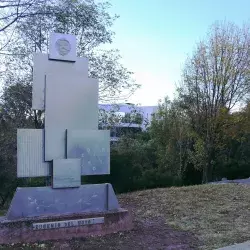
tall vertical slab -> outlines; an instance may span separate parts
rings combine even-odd
[[[54,159],[58,159],[64,155],[65,147],[66,145],[58,142],[63,140],[66,129],[98,129],[98,81],[90,78],[82,78],[82,74],[66,74],[62,73],[61,75],[48,74],[46,77],[45,114],[45,160],[50,161]]]
[[[50,127],[46,128],[45,133],[45,139],[44,143],[45,147],[45,152],[44,157],[45,161],[50,161],[58,159],[65,159],[66,157],[66,129],[64,129],[59,126],[58,128],[52,127],[51,129]]]

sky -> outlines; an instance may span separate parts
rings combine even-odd
[[[191,55],[197,42],[205,37],[209,28],[215,21],[222,20],[233,22],[240,25],[250,20],[250,0],[164,0],[108,0],[113,5],[109,10],[110,15],[116,14],[120,16],[115,22],[112,29],[116,34],[112,44],[102,47],[108,49],[112,48],[119,49],[122,57],[121,61],[124,66],[134,73],[134,79],[142,86],[128,101],[135,104],[146,105],[157,105],[158,101],[168,96],[172,99],[174,97],[175,87],[181,78],[181,71],[188,55]]]

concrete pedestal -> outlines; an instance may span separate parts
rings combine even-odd
[[[0,244],[23,243],[51,240],[69,239],[90,236],[99,236],[120,231],[132,230],[132,219],[128,211],[123,209],[117,209],[119,210],[97,213],[82,213],[66,215],[61,215],[45,216],[30,218],[32,217],[15,220],[7,220],[7,218],[1,218],[0,223]],[[99,223],[96,224],[87,224],[95,220]],[[55,228],[55,225],[61,225],[61,227]]]
[[[90,213],[114,211],[120,208],[118,201],[111,184],[106,183],[104,184],[94,184],[82,185],[78,188],[53,189],[52,187],[37,187],[17,188],[9,208],[6,216],[8,220],[13,220],[46,216],[74,214],[79,213]]]

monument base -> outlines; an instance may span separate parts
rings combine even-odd
[[[131,216],[127,210],[119,209],[116,211],[112,211],[97,213],[84,213],[65,215],[57,215],[13,220],[8,220],[5,217],[0,219],[0,244],[23,243],[39,242],[49,240],[57,240],[64,239],[62,240],[91,236],[99,236],[117,232],[131,230],[133,226]]]

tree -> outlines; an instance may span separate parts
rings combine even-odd
[[[50,1],[48,0],[2,0],[0,4],[0,32],[1,36],[0,43],[0,51],[2,51],[7,47],[9,43],[13,41],[16,25],[19,21],[23,19],[27,19],[28,17],[37,16],[52,15],[51,11],[46,10],[42,8],[38,9],[37,7],[44,5],[44,3]],[[36,7],[35,9],[34,6],[36,6]]]
[[[108,12],[109,3],[96,3],[92,0],[88,1],[80,0],[64,0],[62,1],[45,1],[43,4],[32,7],[34,12],[39,12],[44,11],[47,15],[33,15],[29,16],[24,19],[20,19],[16,26],[16,30],[14,34],[15,40],[14,44],[11,41],[5,49],[9,54],[2,58],[3,62],[7,71],[2,79],[6,82],[6,77],[18,75],[23,75],[25,78],[32,73],[32,60],[34,52],[48,53],[48,41],[50,32],[68,33],[76,35],[78,45],[77,50],[78,56],[85,56],[89,58],[89,76],[99,79],[99,93],[100,101],[105,102],[112,102],[116,100],[120,101],[126,99],[139,87],[132,79],[132,73],[119,63],[120,57],[118,50],[102,51],[97,49],[100,44],[111,43],[114,34],[110,28],[118,16],[110,16]]]
[[[0,4],[0,32],[2,32],[9,28],[9,27],[13,25],[21,19],[34,15],[44,14],[46,13],[42,11],[40,12],[34,12],[32,7],[35,5],[38,5],[45,2],[45,0],[2,0]]]
[[[159,107],[152,120],[151,125],[149,129],[151,137],[154,143],[154,146],[156,150],[157,159],[157,163],[160,168],[169,173],[169,175],[181,181],[183,181],[185,171],[187,166],[188,160],[188,150],[190,146],[190,143],[188,135],[189,129],[189,120],[179,105],[178,99],[171,102],[167,97],[163,103],[159,103]]]
[[[194,165],[201,168],[203,172],[203,183],[209,181],[212,177],[214,162],[216,154],[215,146],[217,139],[216,137],[220,128],[219,124],[220,116],[224,113],[230,113],[240,102],[244,102],[249,95],[250,91],[250,85],[249,81],[250,73],[250,37],[249,26],[246,25],[241,28],[233,24],[224,22],[219,22],[214,24],[211,28],[207,38],[199,43],[196,48],[192,57],[188,58],[183,71],[182,83],[179,89],[179,95],[183,108],[190,119],[193,131],[194,149],[191,153],[190,158]]]
[[[238,111],[231,114],[225,113],[221,118],[220,125],[221,129],[218,137],[220,139],[216,142],[216,146],[217,156],[215,162],[215,171],[214,175],[221,177],[219,178],[226,177],[229,179],[242,178],[248,178],[250,175],[250,170],[249,166],[250,162],[250,107],[249,103],[245,107]]]

